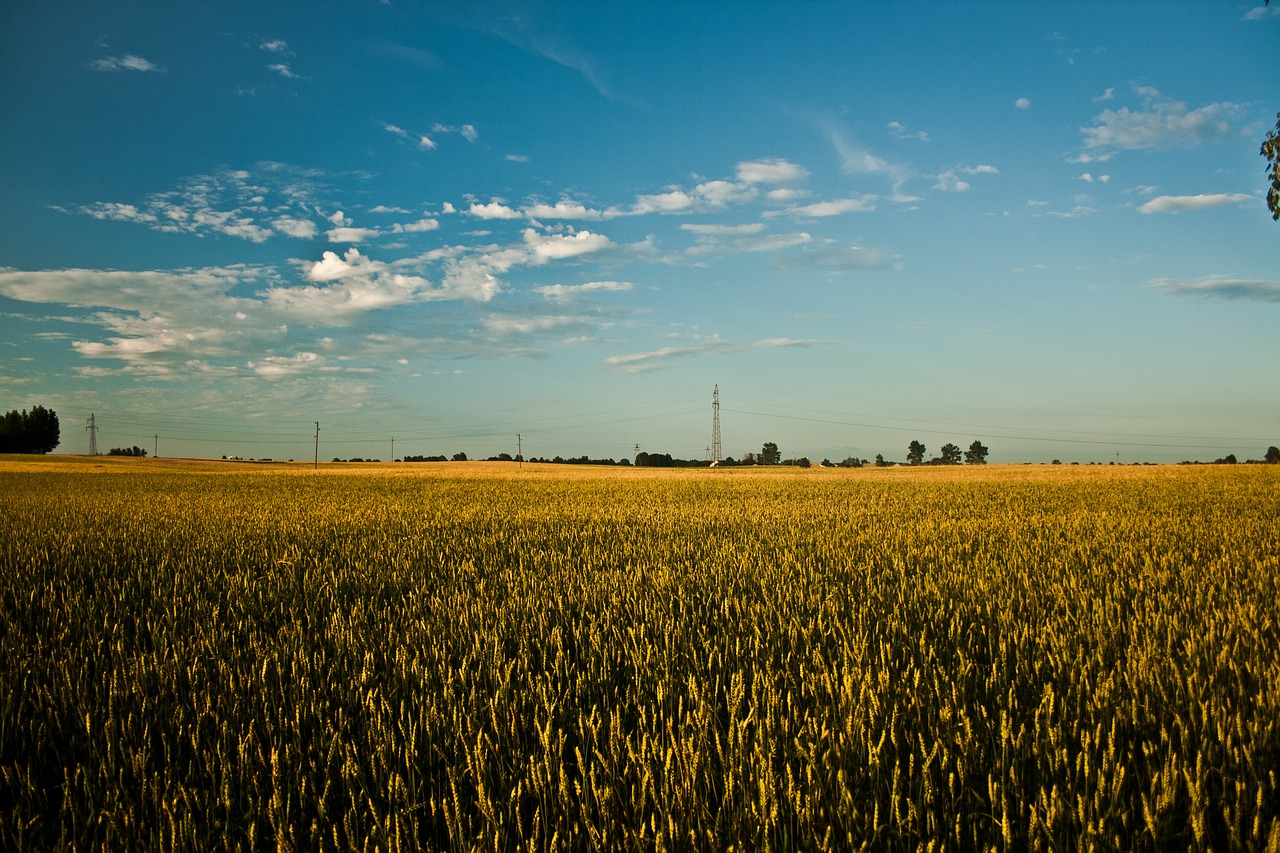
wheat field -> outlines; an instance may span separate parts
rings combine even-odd
[[[1277,466],[654,470],[502,465],[259,466],[54,457],[0,462],[0,847],[10,850],[1167,850],[1280,850],[1280,470]]]

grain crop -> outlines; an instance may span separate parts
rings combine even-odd
[[[0,844],[7,850],[1022,850],[1280,849],[1280,469],[1263,466],[647,471],[502,465],[228,466],[83,461],[0,464]]]

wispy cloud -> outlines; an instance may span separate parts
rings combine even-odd
[[[1083,163],[1108,160],[1121,150],[1162,149],[1193,146],[1231,136],[1233,122],[1242,114],[1242,106],[1225,101],[1191,109],[1183,102],[1172,100],[1151,86],[1136,86],[1134,91],[1142,101],[1142,107],[1134,111],[1125,106],[1117,110],[1107,109],[1094,118],[1092,127],[1079,128],[1084,141],[1076,161]]]
[[[161,232],[223,235],[261,244],[277,233],[292,237],[312,237],[316,231],[306,225],[319,207],[317,173],[270,162],[255,164],[252,170],[225,169],[184,179],[176,189],[151,194],[141,203],[117,202],[95,202],[72,207],[54,206],[59,210],[89,216],[98,219],[137,223]]]
[[[1150,281],[1146,286],[1165,294],[1185,296],[1196,296],[1225,299],[1280,303],[1280,280],[1236,279],[1225,277],[1211,276],[1197,280],[1179,280],[1163,278]]]
[[[909,170],[904,166],[889,161],[871,152],[832,122],[826,121],[819,125],[838,155],[842,171],[849,175],[868,175],[885,177],[892,181],[895,191],[909,176]]]
[[[616,281],[593,281],[578,285],[569,285],[557,284],[534,287],[534,292],[541,294],[550,301],[561,302],[570,301],[586,294],[601,292],[624,292],[632,290],[633,286],[632,282]]]
[[[267,66],[268,69],[275,72],[280,76],[287,79],[304,79],[302,76],[292,71],[287,63],[275,63]]]
[[[891,121],[886,126],[890,134],[896,138],[901,139],[914,139],[923,142],[929,141],[929,137],[926,131],[914,131],[908,130],[906,126],[897,121]]]
[[[735,354],[757,350],[793,347],[809,347],[827,345],[833,342],[814,339],[795,339],[783,337],[761,339],[749,344],[733,344],[716,336],[712,336],[706,339],[683,345],[672,345],[648,351],[611,356],[605,359],[606,364],[622,372],[634,374],[654,371],[669,366],[671,362],[697,356]]]
[[[777,211],[769,211],[764,214],[765,217],[788,216],[799,218],[827,218],[851,213],[872,212],[876,210],[877,195],[861,196],[823,201],[802,205],[792,205]]]
[[[1220,193],[1218,194],[1202,194],[1186,196],[1159,196],[1139,206],[1138,210],[1143,214],[1166,213],[1176,213],[1193,210],[1201,210],[1246,203],[1255,201],[1254,196],[1238,193]]]
[[[993,166],[985,164],[981,164],[977,166],[958,166],[954,168],[945,170],[937,176],[933,189],[950,192],[966,192],[971,188],[971,184],[959,176],[972,177],[978,175],[990,175],[999,174],[999,170]]]
[[[139,55],[127,54],[119,57],[106,57],[91,61],[87,66],[93,70],[109,72],[126,71],[149,72],[160,72],[165,70]]]

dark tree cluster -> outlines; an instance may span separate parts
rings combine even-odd
[[[108,452],[107,456],[140,457],[145,457],[148,455],[146,450],[136,445],[135,446],[124,448],[111,448]]]
[[[908,446],[907,460],[909,465],[958,465],[962,463],[970,465],[978,465],[985,464],[989,449],[978,440],[973,441],[968,450],[962,452],[958,446],[952,443],[945,444],[941,447],[939,456],[925,460],[926,446],[917,440],[912,440]],[[878,455],[876,459],[877,466],[893,464],[884,462],[883,457]]]
[[[8,411],[0,421],[0,453],[45,454],[50,452],[60,444],[60,425],[56,412],[37,405],[29,411]]]

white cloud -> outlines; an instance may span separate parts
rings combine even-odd
[[[522,317],[491,315],[482,318],[482,323],[491,335],[502,336],[513,334],[535,334],[579,325],[583,322],[581,318],[569,316],[545,316]]]
[[[381,122],[384,129],[393,134],[402,138],[407,138],[409,134],[402,128],[396,125],[384,122]]]
[[[151,194],[143,204],[101,202],[75,207],[74,211],[94,218],[136,222],[158,231],[169,233],[219,234],[262,243],[277,232],[297,237],[317,207],[313,182],[316,173],[268,162],[255,164],[253,171],[228,169],[184,179],[175,190]]]
[[[291,237],[303,239],[311,239],[316,235],[317,231],[315,223],[309,220],[299,219],[291,217],[279,217],[272,221],[272,224],[277,231]]]
[[[1020,97],[1014,102],[1015,108],[1022,110],[1028,110],[1031,108],[1032,104],[1030,99],[1025,97]]]
[[[392,226],[393,233],[417,233],[437,230],[439,227],[439,221],[433,218],[423,218],[414,222],[408,223],[397,223]]]
[[[924,142],[929,141],[928,133],[921,131],[909,131],[902,123],[895,121],[891,121],[886,126],[891,135],[899,139],[915,139]]]
[[[143,72],[158,72],[164,70],[141,56],[129,54],[119,57],[106,57],[90,62],[89,67],[94,70],[111,72],[125,70]]]
[[[889,268],[890,255],[883,250],[855,245],[845,245],[830,241],[807,250],[789,255],[774,264],[774,268],[780,271],[785,271],[800,268],[815,268],[823,270],[832,275],[839,275],[862,271]]]
[[[419,148],[427,150],[434,150],[437,148],[437,144],[427,136],[421,135],[419,139],[418,146]]]
[[[1261,6],[1254,5],[1243,15],[1242,20],[1251,21],[1257,21],[1266,19],[1268,17],[1280,17],[1280,5],[1274,6],[1265,5]]]
[[[613,281],[595,281],[577,285],[565,285],[559,284],[534,287],[534,292],[541,294],[547,299],[553,301],[569,301],[583,294],[598,292],[621,292],[630,291],[633,286],[631,282]]]
[[[1199,280],[1185,281],[1163,278],[1150,281],[1146,286],[1166,294],[1199,296],[1237,300],[1244,300],[1280,303],[1280,280],[1266,280],[1234,279],[1225,277],[1211,276]]]
[[[129,221],[147,223],[154,222],[158,219],[155,214],[141,211],[135,206],[131,204],[107,202],[102,202],[80,207],[80,212],[101,220]]]
[[[650,351],[612,356],[605,359],[605,363],[621,370],[626,373],[641,373],[659,369],[671,360],[690,356],[733,352],[739,349],[717,338],[691,345],[681,346],[669,346]]]
[[[560,260],[598,251],[610,245],[610,239],[604,235],[583,230],[569,235],[541,235],[533,229],[526,229],[523,235],[525,243],[532,253],[532,263],[541,264],[553,260]]]
[[[1161,196],[1154,198],[1138,207],[1139,211],[1144,214],[1161,213],[1176,213],[1191,210],[1200,210],[1251,202],[1255,200],[1253,196],[1239,193],[1221,193],[1217,194],[1203,194],[1188,196]]]
[[[507,154],[504,159],[509,162],[527,163],[530,162],[530,158],[526,155],[518,154]]]
[[[264,41],[259,45],[260,49],[276,53],[289,53],[288,43],[281,39],[273,39],[275,40]]]
[[[369,209],[368,213],[383,214],[408,214],[412,212],[406,208],[382,205],[378,205]]]
[[[747,183],[759,183],[778,184],[789,183],[803,180],[808,177],[808,172],[800,166],[783,159],[768,159],[764,160],[740,162],[736,168],[736,176],[739,181]]]
[[[346,226],[339,226],[326,231],[326,238],[332,243],[363,243],[379,235],[380,231],[376,229]]]
[[[522,218],[522,214],[516,210],[498,201],[493,201],[487,204],[471,203],[468,213],[480,219],[515,219]]]
[[[892,181],[895,188],[902,184],[908,176],[908,170],[901,166],[890,162],[872,153],[847,136],[833,124],[827,123],[823,127],[841,162],[841,168],[844,173],[850,175],[878,175],[886,177]]]
[[[1118,110],[1107,109],[1094,118],[1092,127],[1079,128],[1085,142],[1076,161],[1083,163],[1108,160],[1119,150],[1163,149],[1177,147],[1188,147],[1229,136],[1232,122],[1240,116],[1242,109],[1239,105],[1224,101],[1189,110],[1186,104],[1169,99],[1152,87],[1134,87],[1143,102],[1143,108],[1135,112],[1124,106]]]
[[[300,76],[292,71],[286,63],[277,63],[266,66],[268,69],[277,73],[282,77],[289,79],[302,79]]]
[[[361,254],[357,248],[351,247],[342,258],[332,251],[324,251],[320,261],[302,264],[302,270],[307,280],[319,282],[338,280],[358,275],[366,276],[385,269],[384,267],[374,267],[368,257]]]
[[[968,182],[963,180],[958,177],[956,170],[952,169],[948,169],[938,175],[937,180],[933,187],[936,190],[956,192],[964,192],[969,190],[971,186]]]
[[[551,205],[543,203],[533,204],[523,210],[524,214],[531,218],[538,219],[571,219],[596,220],[604,218],[603,212],[591,209],[579,202],[562,199]]]
[[[680,229],[700,234],[712,236],[739,236],[757,234],[764,230],[766,226],[762,223],[752,223],[739,225],[699,224],[688,223],[680,225]]]
[[[839,199],[819,202],[798,206],[792,206],[779,211],[766,212],[764,216],[769,217],[784,215],[806,218],[824,218],[858,212],[873,212],[876,208],[876,196],[863,196],[863,197]]]

